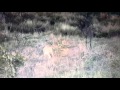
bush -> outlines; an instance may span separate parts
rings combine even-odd
[[[17,68],[25,63],[22,61],[24,61],[22,57],[18,54],[14,56],[10,54],[7,53],[5,48],[1,46],[0,47],[0,78],[10,78],[15,77]]]

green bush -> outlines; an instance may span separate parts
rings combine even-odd
[[[0,47],[0,78],[10,78],[15,77],[16,73],[18,67],[24,64],[24,59],[18,54],[14,56],[10,54],[7,53],[5,48],[1,46]]]

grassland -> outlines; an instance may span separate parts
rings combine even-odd
[[[94,34],[92,38],[92,48],[90,48],[89,36],[86,44],[86,39],[82,33],[79,27],[79,22],[85,19],[84,13],[68,12],[37,12],[29,13],[25,12],[27,13],[22,13],[23,17],[18,15],[17,16],[15,12],[11,14],[7,13],[6,16],[10,16],[6,19],[6,23],[1,23],[0,30],[0,77],[5,78],[119,78],[120,76],[120,36],[119,38],[120,33],[120,29],[119,24],[120,19],[119,15],[110,14],[107,18],[103,13],[101,16],[97,15],[92,15],[92,24],[94,28]],[[15,15],[13,17],[9,15]],[[24,60],[24,65],[23,63]]]

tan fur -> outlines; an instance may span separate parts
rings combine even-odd
[[[43,53],[45,57],[48,57],[46,58],[51,59],[53,56],[53,49],[51,45],[46,45],[43,49]]]

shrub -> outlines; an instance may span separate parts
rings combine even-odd
[[[25,63],[23,62],[24,60],[23,59],[19,54],[15,55],[16,56],[7,53],[5,48],[1,46],[0,47],[0,77],[3,78],[10,78],[15,77],[17,68]]]

